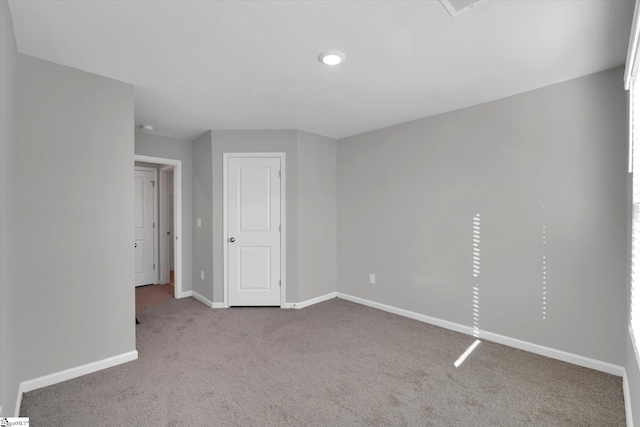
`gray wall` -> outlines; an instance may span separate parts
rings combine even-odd
[[[257,131],[212,131],[213,202],[213,242],[214,302],[223,302],[224,297],[223,290],[223,214],[223,153],[230,152],[286,152],[286,249],[287,253],[286,268],[286,302],[298,302],[298,207],[297,174],[297,131],[259,130]]]
[[[184,140],[156,135],[140,132],[135,132],[135,155],[142,155],[180,160],[182,161],[182,205],[183,203],[182,215],[183,227],[182,225],[183,251],[182,290],[187,291],[192,290],[192,274],[193,270],[192,263],[192,229],[193,208],[192,173],[192,145],[191,141]],[[130,165],[132,172],[134,165]]]
[[[0,327],[0,405],[3,409],[0,415],[13,414],[19,380],[18,373],[15,369],[20,352],[15,344],[17,340],[15,319],[19,318],[20,308],[15,278],[16,270],[11,263],[11,250],[15,236],[12,227],[9,201],[11,188],[8,184],[12,175],[13,167],[11,161],[14,157],[17,144],[14,133],[14,118],[13,109],[15,78],[15,67],[17,52],[10,12],[6,0],[0,0],[0,169]]]
[[[598,74],[494,102],[341,140],[337,148],[339,291],[464,324],[471,325],[471,217],[481,213],[481,329],[486,330],[626,366],[633,397],[640,396],[640,371],[626,331],[625,278],[626,240],[624,200],[625,118],[620,69]],[[135,349],[132,238],[133,89],[126,84],[17,54],[8,7],[4,0],[0,2],[0,235],[0,400],[4,414],[12,413],[19,382]],[[333,140],[297,131],[217,131],[194,141],[193,150],[190,142],[141,133],[136,133],[135,153],[183,160],[184,290],[190,290],[192,272],[205,269],[205,283],[194,282],[194,289],[212,301],[222,302],[222,152],[279,151],[287,152],[288,302],[301,301],[335,291],[335,233],[336,145]],[[541,321],[541,256],[548,261],[548,317]],[[204,228],[192,234],[192,222],[200,215]],[[379,275],[377,285],[367,284],[370,271]],[[640,418],[639,398],[632,403],[635,419]],[[547,244],[541,244],[543,220],[547,227]],[[216,244],[209,247],[207,235],[212,235]],[[41,348],[47,348],[47,358],[41,358]]]
[[[193,227],[193,290],[210,301],[214,301],[213,288],[213,202],[212,151],[212,132],[208,132],[193,141]],[[197,228],[197,218],[201,218],[201,227]],[[204,280],[201,279],[201,271],[204,271]]]
[[[338,291],[469,326],[472,322],[472,217],[481,213],[481,270],[478,282],[480,289],[480,329],[624,366],[627,267],[626,106],[621,67],[512,97],[347,138],[338,142]],[[542,319],[543,256],[547,267],[547,320]],[[368,284],[368,273],[377,273],[377,285]],[[543,245],[543,224],[546,228],[546,241]]]
[[[17,55],[17,84],[15,94],[15,150],[7,160],[11,165],[8,176],[12,190],[7,201],[11,210],[11,228],[16,238],[10,238],[11,252],[8,262],[16,273],[8,285],[13,291],[9,302],[20,311],[11,321],[16,333],[8,345],[19,349],[19,359],[9,362],[18,381],[28,380],[135,350],[133,235],[133,164],[134,92],[131,85],[23,55]]]
[[[337,220],[336,189],[337,144],[335,140],[298,130],[298,228],[299,288],[298,301],[303,301],[337,291],[337,247],[336,236]]]
[[[184,221],[185,244],[193,236],[188,253],[185,247],[183,281],[189,284],[193,283],[193,288],[184,286],[184,290],[192,289],[213,302],[223,303],[223,272],[222,159],[225,152],[286,152],[287,242],[287,302],[298,302],[336,291],[336,260],[336,140],[300,131],[214,131],[206,133],[192,142],[136,132],[136,154],[183,159],[183,218],[191,218],[191,223]],[[202,228],[196,228],[197,217],[202,218]],[[205,271],[205,281],[200,280],[200,270]],[[189,279],[185,278],[189,268]]]

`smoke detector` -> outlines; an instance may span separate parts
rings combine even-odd
[[[472,8],[485,0],[440,0],[441,3],[445,8],[449,14],[453,17]]]
[[[153,132],[154,130],[154,129],[153,125],[147,124],[141,124],[140,126],[139,124],[139,129],[149,132]]]

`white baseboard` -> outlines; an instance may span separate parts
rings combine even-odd
[[[480,330],[480,338],[547,357],[622,377],[625,371],[624,367],[555,349],[486,331]],[[467,326],[417,313],[391,306],[338,292],[337,297],[346,300],[385,311],[458,332],[469,335],[473,335],[473,327]]]
[[[338,292],[336,297],[349,301],[363,305],[375,308],[395,314],[448,329],[468,335],[473,335],[473,328],[448,321],[402,309],[376,302]]]
[[[208,299],[197,292],[195,291],[191,291],[192,293],[192,297],[211,308],[214,308],[215,303],[214,303]]]
[[[18,388],[18,393],[14,415],[15,417],[19,417],[19,413],[23,394],[27,392],[82,376],[134,360],[138,359],[138,354],[137,349],[129,352],[97,361],[44,376],[21,382]]]
[[[505,336],[480,330],[480,338],[533,353],[591,369],[611,374],[616,376],[623,377],[625,369],[624,367],[606,362],[559,350]]]
[[[224,303],[218,302],[220,303],[213,302],[203,296],[195,291],[187,291],[192,293],[189,295],[211,308],[224,308]]]
[[[301,309],[315,304],[335,298],[339,295],[337,292],[332,292],[327,294],[297,303],[285,303],[282,308],[288,308]]]
[[[625,406],[626,420],[627,427],[634,427],[632,413],[630,388],[626,371],[625,368],[623,376],[623,390]]]
[[[193,291],[183,291],[175,295],[176,300],[177,299],[180,299],[193,296]]]

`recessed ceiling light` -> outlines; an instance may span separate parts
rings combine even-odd
[[[154,128],[152,125],[147,124],[143,124],[138,127],[144,131],[153,132]]]
[[[346,57],[344,53],[336,50],[330,50],[322,53],[318,56],[319,61],[327,65],[337,65],[344,61]]]

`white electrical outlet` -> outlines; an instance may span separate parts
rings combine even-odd
[[[204,280],[204,271],[201,270],[201,280]]]
[[[370,284],[375,284],[376,282],[375,274],[370,274],[369,277]]]
[[[201,219],[202,218],[197,218],[197,227],[201,227],[202,224]]]

